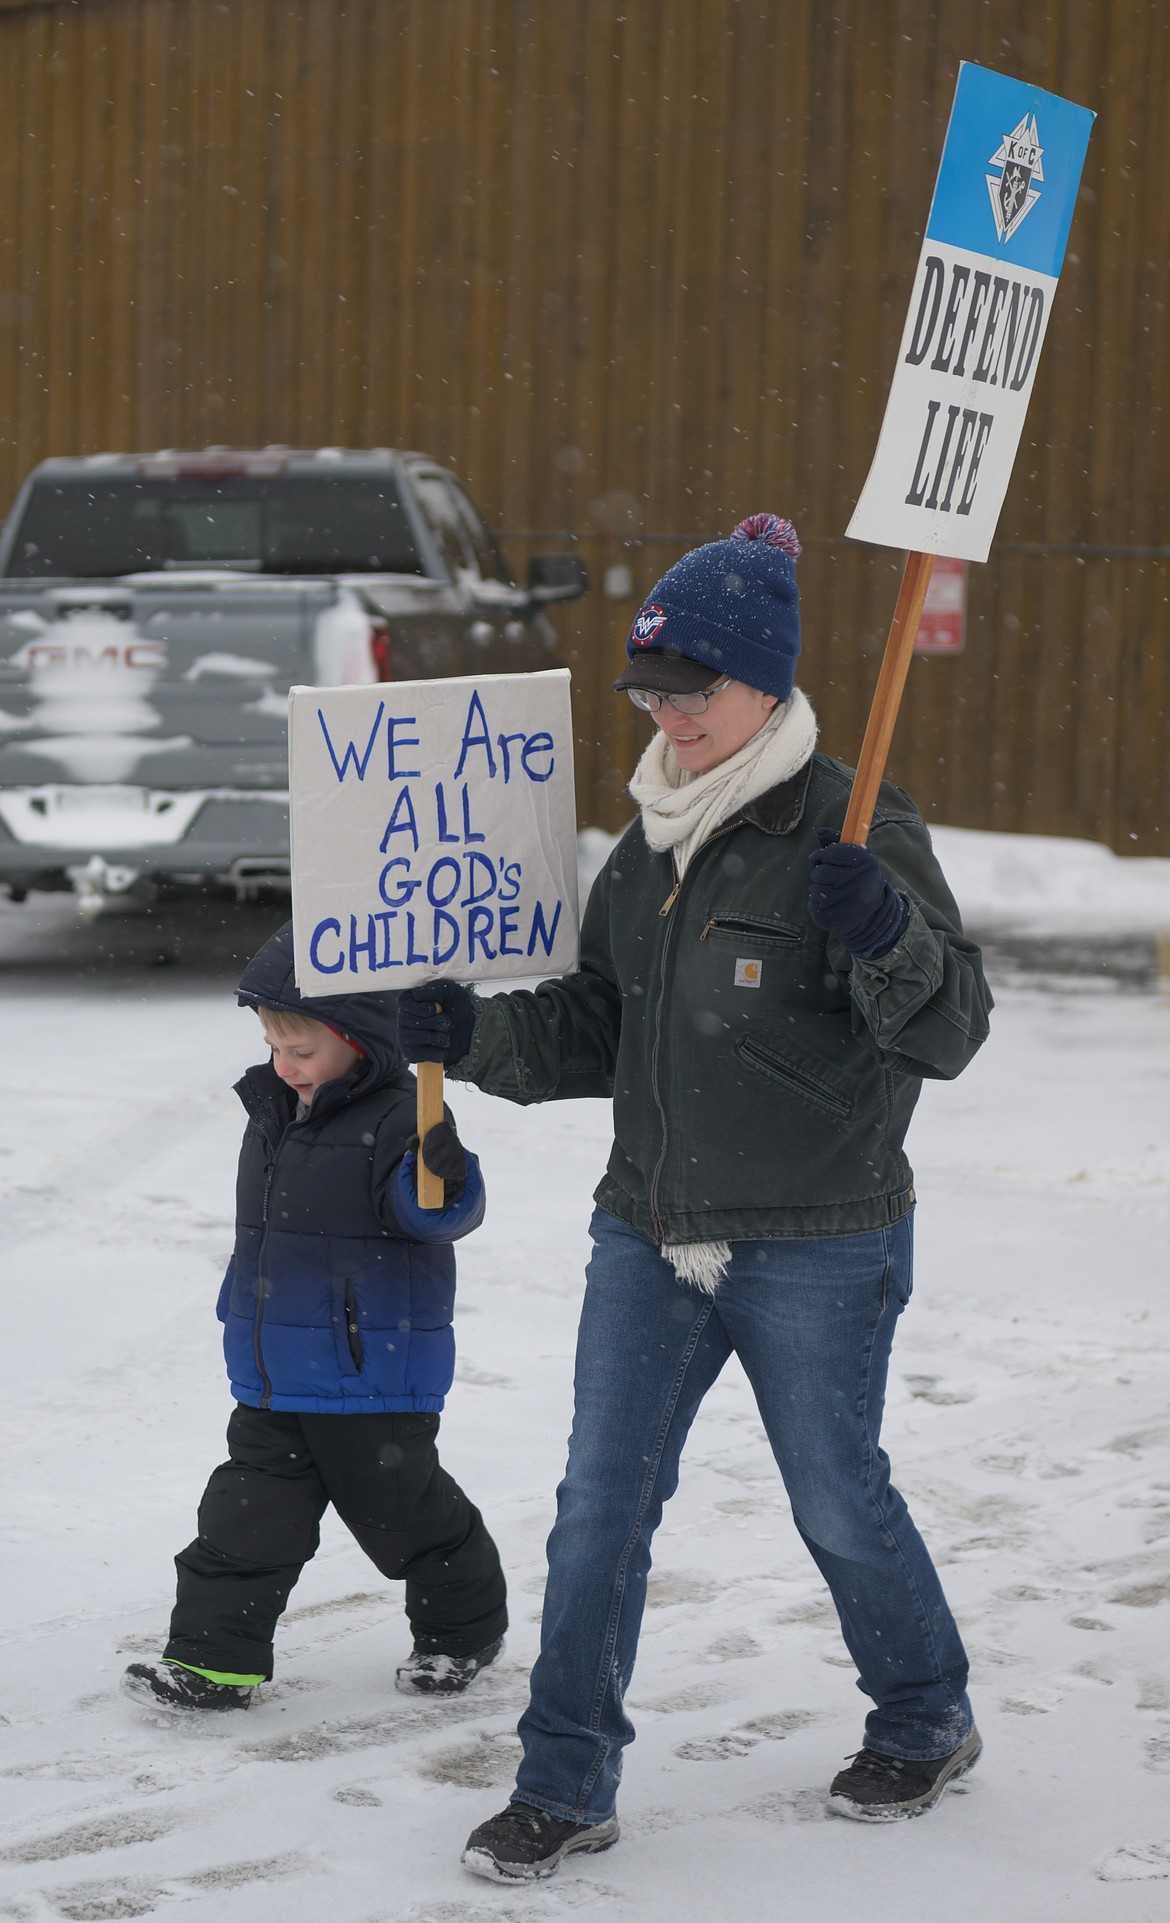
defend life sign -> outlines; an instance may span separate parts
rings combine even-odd
[[[875,459],[847,531],[853,538],[929,554],[986,561],[1011,473],[1063,259],[1094,113],[1013,79],[964,62],[961,69],[927,228]]]
[[[576,841],[569,672],[557,671],[333,688],[297,687],[290,692],[290,778],[294,951],[297,985],[305,995],[402,989],[438,975],[475,982],[567,972],[576,966],[578,950]]]

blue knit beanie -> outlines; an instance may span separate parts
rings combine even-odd
[[[656,687],[676,692],[684,681],[695,688],[724,675],[786,701],[792,692],[800,638],[799,596],[794,564],[802,549],[792,522],[763,512],[739,522],[729,539],[700,546],[682,557],[656,584],[634,621],[625,647],[629,665],[614,687]],[[695,666],[684,670],[679,658]]]

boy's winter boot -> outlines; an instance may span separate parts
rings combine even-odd
[[[466,1656],[455,1656],[422,1650],[416,1647],[396,1672],[396,1686],[401,1693],[450,1696],[462,1693],[482,1670],[494,1662],[504,1650],[504,1640],[502,1636],[477,1653]]]
[[[937,1803],[947,1787],[972,1770],[981,1753],[983,1742],[974,1728],[961,1747],[943,1758],[923,1760],[899,1759],[863,1748],[831,1783],[828,1807],[835,1813],[860,1821],[879,1822],[902,1819],[923,1814]]]
[[[196,1670],[164,1660],[156,1664],[132,1663],[124,1673],[121,1684],[124,1693],[141,1706],[174,1714],[247,1709],[252,1695],[253,1684],[217,1682]]]
[[[556,1817],[536,1807],[513,1801],[505,1810],[472,1831],[460,1860],[469,1871],[494,1881],[511,1882],[546,1880],[555,1874],[565,1856],[577,1852],[596,1853],[607,1849],[619,1840],[619,1825],[616,1815],[598,1824],[576,1823]]]

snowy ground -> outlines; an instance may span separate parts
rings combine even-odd
[[[0,1918],[74,1920],[182,1914],[196,1923],[542,1923],[576,1915],[614,1923],[698,1923],[718,1914],[902,1923],[908,1914],[1009,1923],[1154,1923],[1170,1913],[1170,1002],[1158,972],[1159,932],[1170,928],[1170,862],[1122,864],[1098,849],[941,831],[937,841],[973,923],[1000,931],[991,951],[999,1003],[992,1042],[957,1086],[927,1088],[911,1141],[920,1189],[918,1287],[895,1351],[887,1435],[898,1478],[936,1555],[971,1648],[985,1763],[925,1821],[877,1830],[824,1815],[824,1785],[859,1739],[863,1707],[820,1584],[793,1531],[744,1380],[730,1368],[701,1413],[663,1529],[631,1707],[640,1735],[627,1760],[620,1847],[519,1893],[469,1878],[457,1862],[466,1831],[506,1800],[537,1624],[552,1494],[562,1463],[588,1198],[608,1148],[606,1106],[586,1103],[522,1112],[460,1090],[456,1111],[489,1176],[490,1221],[461,1251],[460,1372],[444,1424],[443,1455],[485,1508],[511,1574],[514,1621],[505,1661],[457,1705],[418,1706],[393,1693],[393,1667],[408,1645],[400,1607],[334,1521],[285,1618],[278,1677],[239,1723],[207,1731],[155,1727],[116,1694],[122,1664],[161,1645],[171,1598],[171,1554],[184,1543],[229,1410],[211,1305],[227,1251],[239,1112],[229,1084],[255,1052],[255,1024],[228,992],[241,960],[280,917],[240,910],[219,928],[178,921],[179,962],[155,968],[156,923],[76,925],[67,904],[0,909],[3,1447]]]

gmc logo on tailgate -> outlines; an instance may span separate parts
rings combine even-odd
[[[125,638],[88,642],[82,638],[43,639],[28,643],[11,658],[12,665],[32,670],[61,669],[94,671],[108,668],[159,673],[167,667],[167,653],[164,643],[130,635]]]

